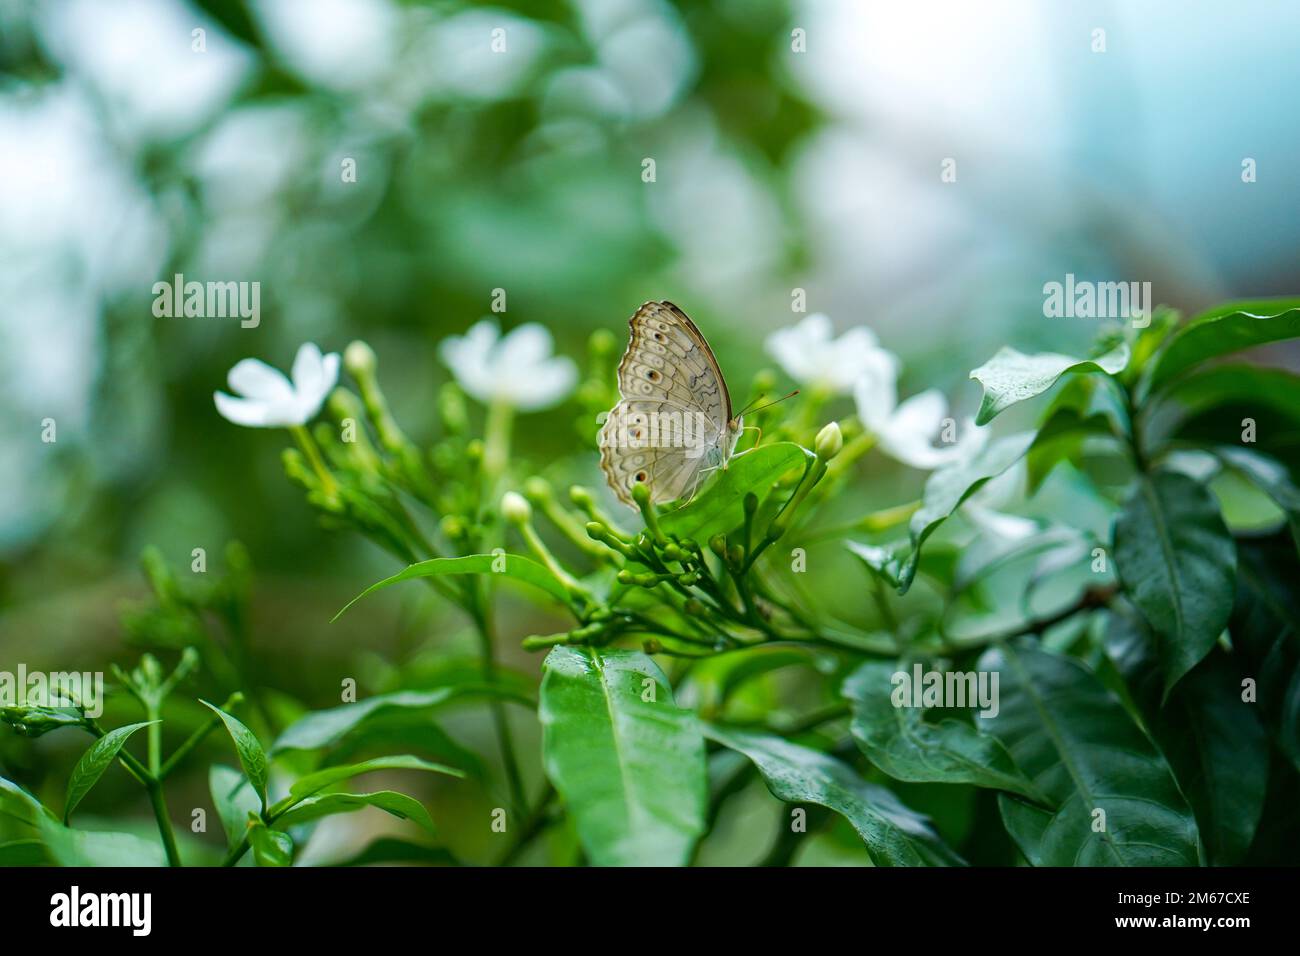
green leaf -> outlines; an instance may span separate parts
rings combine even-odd
[[[784,802],[813,804],[826,807],[842,815],[861,836],[876,866],[914,866],[959,865],[964,862],[937,837],[924,817],[906,808],[889,789],[863,781],[851,767],[828,755],[771,735],[705,725],[704,732],[715,741],[746,756],[756,766],[772,794]]]
[[[665,533],[684,538],[690,537],[702,543],[714,534],[733,530],[744,522],[743,499],[747,493],[753,492],[762,500],[776,481],[797,467],[806,466],[813,460],[813,454],[795,443],[778,442],[758,447],[731,458],[726,469],[717,469],[717,475],[699,495],[683,506],[659,517],[659,524]]]
[[[353,764],[329,767],[303,776],[290,787],[289,798],[295,802],[311,795],[335,783],[363,774],[381,770],[400,769],[411,769],[445,774],[462,779],[464,772],[454,768],[426,761],[411,755],[396,755],[376,758]]]
[[[1176,332],[1154,361],[1148,382],[1148,394],[1155,394],[1170,382],[1205,360],[1229,354],[1251,347],[1300,336],[1300,308],[1295,300],[1279,300],[1227,304],[1201,315]]]
[[[129,833],[76,830],[65,826],[54,819],[44,817],[40,824],[43,842],[56,865],[72,867],[160,867],[166,864],[163,848],[156,840],[150,841]]]
[[[260,800],[245,776],[233,768],[214,763],[209,769],[209,788],[213,803],[226,834],[228,848],[233,848],[241,841],[245,833],[249,813],[260,810]]]
[[[1116,375],[1126,367],[1130,356],[1128,344],[1121,343],[1103,355],[1093,359],[1084,360],[1056,353],[1043,353],[1027,355],[1009,347],[1001,348],[990,361],[970,372],[970,378],[980,382],[984,390],[982,402],[976,418],[976,425],[985,425],[1006,408],[1043,393],[1052,387],[1062,375],[1073,373],[1099,373]]]
[[[1220,514],[1216,499],[1204,485],[1183,474],[1162,470],[1139,478],[1115,523],[1114,555],[1117,572],[1128,595],[1160,637],[1160,651],[1165,693],[1209,652],[1229,619],[1235,594],[1236,550]]]
[[[409,711],[432,709],[459,697],[476,695],[493,696],[508,700],[526,700],[510,690],[488,684],[460,684],[420,691],[400,691],[372,696],[356,702],[306,714],[283,731],[272,747],[273,754],[288,750],[307,750],[328,747],[337,743],[350,733],[382,715],[404,710]]]
[[[74,769],[69,780],[65,803],[64,820],[65,824],[72,812],[116,758],[128,738],[136,731],[159,721],[151,721],[127,725],[116,729],[95,740],[83,755]]]
[[[21,839],[0,843],[0,866],[9,867],[29,867],[46,865],[50,861],[48,852],[42,842],[36,839]]]
[[[1240,540],[1237,596],[1229,626],[1234,652],[1240,652],[1249,665],[1248,670],[1256,679],[1257,705],[1281,752],[1296,769],[1300,771],[1300,592],[1295,585],[1300,579],[1300,560],[1293,540],[1285,533]]]
[[[1210,450],[1230,468],[1247,478],[1268,495],[1286,515],[1288,524],[1298,548],[1300,548],[1300,490],[1292,481],[1290,474],[1286,468],[1271,458],[1243,448],[1232,446],[1219,446]]]
[[[692,714],[676,706],[666,677],[649,657],[637,651],[558,646],[545,659],[539,709],[546,772],[564,800],[593,865],[684,866],[704,826],[707,788],[703,738]]]
[[[1034,440],[1035,432],[1027,431],[995,440],[971,460],[956,462],[933,473],[926,482],[921,507],[911,518],[909,526],[913,549],[899,571],[899,592],[906,593],[914,579],[923,543],[961,504],[988,481],[1004,472],[1023,456]]]
[[[333,793],[309,797],[275,819],[276,826],[285,829],[331,815],[356,811],[368,806],[374,806],[401,819],[410,819],[430,832],[435,832],[434,824],[423,804],[411,797],[394,791],[379,791],[365,794]]]
[[[1261,405],[1300,421],[1300,376],[1288,370],[1241,364],[1225,364],[1214,366],[1180,378],[1169,385],[1161,397],[1161,403],[1175,402],[1189,413],[1196,413],[1208,408],[1226,404]]]
[[[345,860],[332,864],[338,866],[349,867],[391,863],[404,863],[437,866],[458,866],[462,865],[458,859],[444,847],[431,847],[392,837],[381,837],[369,844],[364,850]]]
[[[1115,438],[1112,421],[1104,412],[1093,412],[1086,414],[1075,408],[1060,407],[1056,408],[1040,428],[1026,455],[1027,477],[1027,488],[1030,494],[1037,491],[1054,467],[1064,460],[1076,460],[1088,440],[1094,438]]]
[[[268,775],[268,764],[265,751],[255,735],[240,721],[209,702],[200,700],[202,704],[210,709],[220,717],[234,743],[239,760],[246,776],[261,801],[262,809],[266,808]]]
[[[291,838],[288,834],[278,830],[272,830],[254,816],[250,822],[248,830],[249,843],[256,865],[262,867],[291,867],[294,846]]]
[[[1126,681],[1143,720],[1161,750],[1194,811],[1212,865],[1240,864],[1250,847],[1263,811],[1268,779],[1268,738],[1255,702],[1243,702],[1241,662],[1217,647],[1181,681],[1162,707],[1160,675],[1154,656],[1154,638],[1133,609],[1128,614],[1112,613],[1106,635],[1106,651]]]
[[[886,547],[850,541],[844,541],[845,547],[873,574],[895,589],[901,588],[902,562],[892,549]]]
[[[918,706],[896,706],[894,674],[902,673],[911,680],[907,663],[866,662],[850,675],[842,685],[842,695],[851,703],[853,715],[851,730],[859,748],[870,761],[891,777],[908,782],[962,783],[1018,793],[1039,803],[1046,799],[1026,777],[997,739],[982,732],[966,720],[947,718],[937,722],[926,722],[918,698],[911,701]],[[913,682],[912,691],[919,698],[921,687]]]
[[[1005,794],[998,796],[1003,823],[1027,860],[1035,866],[1190,866],[1200,864],[1196,822],[1160,753],[1101,682],[1078,661],[1041,650],[1033,641],[1022,639],[989,649],[978,663],[980,670],[1000,673],[1000,708],[996,717],[978,718],[1003,742],[1016,762],[1050,801],[1050,810]],[[1104,821],[1093,811],[1104,810]]]
[[[498,555],[482,554],[451,558],[435,558],[413,564],[396,574],[371,585],[346,604],[331,620],[336,621],[361,599],[377,591],[398,583],[419,578],[472,574],[495,574],[528,584],[547,593],[562,603],[569,603],[570,596],[564,585],[541,564],[523,556],[503,553]]]
[[[38,799],[16,783],[0,776],[0,815],[7,816],[25,824],[35,826],[39,824],[42,818],[58,819],[56,815],[42,804]]]

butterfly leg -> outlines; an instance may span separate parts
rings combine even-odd
[[[746,431],[753,430],[757,431],[758,434],[753,447],[757,447],[761,442],[763,430],[760,426],[744,426],[741,430],[742,433]]]

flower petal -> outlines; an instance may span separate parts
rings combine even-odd
[[[219,414],[227,420],[235,424],[247,427],[268,427],[267,418],[268,404],[260,400],[236,398],[221,392],[214,392],[214,401]]]
[[[523,374],[531,374],[532,368],[548,359],[553,351],[553,339],[549,330],[539,323],[531,322],[520,326],[508,333],[498,344],[493,359],[494,370],[497,374],[508,376]]]
[[[490,362],[492,354],[500,336],[500,329],[494,321],[482,320],[469,329],[465,336],[450,336],[439,345],[439,356],[452,372],[457,381],[468,394],[484,403],[490,402],[495,392],[496,384]]]
[[[576,384],[578,373],[575,363],[566,357],[559,356],[533,366],[526,378],[508,379],[512,384],[509,397],[516,408],[521,411],[533,411],[553,406],[567,396]]]
[[[231,390],[249,399],[265,401],[281,401],[293,398],[293,388],[288,379],[278,370],[257,359],[247,358],[238,362],[228,373],[228,383]]]

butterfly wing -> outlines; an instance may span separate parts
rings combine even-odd
[[[640,482],[650,486],[652,503],[671,501],[694,489],[702,470],[722,463],[734,444],[728,424],[732,410],[725,381],[709,346],[695,324],[676,306],[667,302],[646,302],[630,319],[631,340],[617,370],[621,400],[611,412],[600,434],[601,466],[614,493],[627,505],[634,505],[630,489]]]
[[[699,330],[684,312],[669,301],[644,303],[630,319],[630,343],[618,367],[618,386],[623,398],[651,398],[670,402],[682,409],[703,411],[721,431],[731,416],[731,403],[724,378],[710,347]]]

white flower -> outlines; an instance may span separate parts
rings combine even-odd
[[[471,396],[483,403],[504,402],[521,411],[532,411],[552,406],[569,394],[577,380],[577,368],[569,358],[552,356],[553,342],[550,332],[537,322],[520,326],[503,337],[496,322],[486,319],[477,323],[463,336],[452,336],[440,343],[439,354],[462,388]]]
[[[932,470],[957,461],[969,459],[979,453],[987,442],[988,430],[976,427],[968,418],[959,437],[939,446],[933,444],[936,437],[941,437],[946,428],[955,429],[956,421],[949,418],[947,402],[942,393],[933,389],[917,394],[899,404],[897,400],[896,369],[891,367],[860,376],[853,389],[859,417],[866,428],[876,435],[879,448],[897,460],[917,469]]]
[[[307,342],[299,348],[292,367],[292,382],[280,371],[256,359],[242,359],[229,372],[228,385],[241,398],[215,391],[214,398],[218,412],[231,423],[251,427],[271,427],[302,426],[315,415],[338,379],[340,359],[336,352],[323,356],[316,345]]]
[[[809,387],[821,387],[834,394],[848,394],[863,375],[897,374],[898,359],[893,354],[880,347],[874,333],[864,325],[847,330],[839,339],[834,339],[831,321],[825,314],[811,314],[796,325],[779,330],[766,338],[766,348],[791,378]]]

